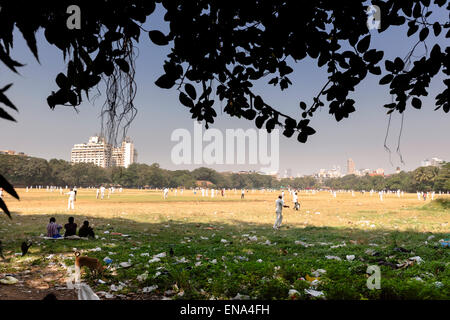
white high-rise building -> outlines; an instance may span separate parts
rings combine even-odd
[[[127,168],[130,164],[135,163],[137,160],[137,152],[134,148],[134,145],[130,138],[126,138],[122,143],[120,147],[116,148],[113,148],[112,157],[112,165],[114,166],[118,166]]]
[[[88,143],[79,144],[75,144],[71,152],[71,163],[92,163],[103,168],[119,166],[127,168],[131,164],[137,161],[137,153],[131,140],[127,138],[123,141],[120,147],[115,148],[108,144],[104,138],[95,136],[89,138]]]
[[[75,144],[71,152],[71,163],[75,164],[78,163],[92,163],[96,165],[101,167],[106,168],[110,166],[111,154],[111,145],[107,144],[104,138],[96,136],[92,136],[94,137],[90,137],[88,143]]]

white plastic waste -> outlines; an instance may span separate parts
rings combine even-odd
[[[0,279],[0,283],[10,285],[15,284],[19,282],[18,279],[15,278],[11,276],[7,276],[3,279]]]
[[[100,299],[90,287],[85,283],[80,283],[80,285],[78,291],[78,300],[100,300]]]

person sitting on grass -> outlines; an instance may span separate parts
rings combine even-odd
[[[63,236],[60,235],[60,230],[62,227],[62,226],[56,223],[56,219],[53,216],[50,220],[49,224],[47,226],[47,237],[55,238],[59,238]]]
[[[79,234],[77,234],[81,237],[91,237],[95,238],[95,235],[92,228],[90,226],[89,228],[89,223],[88,221],[84,221],[83,223],[83,227],[82,225],[79,230]]]
[[[68,223],[64,225],[65,231],[66,229],[64,236],[65,237],[76,235],[77,224],[75,223],[74,222],[74,218],[69,216]]]

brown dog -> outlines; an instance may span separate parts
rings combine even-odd
[[[91,258],[86,256],[80,256],[80,252],[76,250],[75,254],[76,258],[75,262],[75,266],[77,270],[81,271],[81,268],[84,266],[88,267],[96,276],[104,271],[105,268],[99,260],[95,258]]]

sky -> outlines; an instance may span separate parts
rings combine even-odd
[[[357,169],[370,168],[384,168],[386,172],[394,172],[397,167],[408,171],[420,166],[422,160],[435,157],[450,161],[450,114],[445,114],[442,110],[434,111],[434,97],[443,90],[443,74],[432,80],[428,97],[422,100],[423,104],[421,111],[408,107],[404,114],[404,121],[400,144],[401,154],[404,164],[396,152],[401,122],[401,115],[393,113],[387,144],[392,151],[391,155],[383,148],[389,118],[383,105],[391,100],[387,86],[378,86],[379,76],[368,76],[350,96],[356,101],[356,111],[347,118],[338,123],[325,107],[311,119],[310,125],[318,131],[304,145],[298,142],[295,135],[291,138],[284,137],[280,131],[279,146],[280,173],[291,168],[293,176],[312,174],[322,168],[329,169],[338,164],[345,173],[347,158],[353,158]],[[55,78],[58,73],[66,71],[66,64],[60,51],[46,42],[42,32],[37,33],[40,65],[30,52],[20,34],[16,31],[12,57],[27,66],[19,68],[20,75],[12,73],[2,65],[0,75],[0,87],[13,82],[13,87],[6,93],[20,111],[12,114],[18,122],[2,121],[0,127],[0,150],[13,150],[46,159],[56,158],[70,161],[70,151],[74,144],[87,142],[89,137],[100,132],[100,112],[104,97],[104,93],[94,101],[86,101],[75,110],[69,107],[58,106],[53,111],[47,106],[46,97],[57,89]],[[163,169],[194,169],[201,166],[206,166],[221,171],[259,170],[262,165],[238,164],[211,165],[177,165],[171,160],[171,152],[177,142],[171,141],[171,135],[175,129],[184,128],[193,133],[194,125],[189,110],[180,104],[176,89],[164,90],[153,83],[163,72],[162,64],[170,48],[153,45],[146,33],[142,33],[139,45],[139,55],[136,62],[137,95],[135,101],[138,113],[128,132],[138,152],[138,162],[150,164],[158,162]],[[318,68],[315,61],[306,59],[298,63],[290,64],[294,71],[289,77],[294,85],[284,91],[267,84],[270,78],[258,82],[254,87],[267,103],[300,120],[301,112],[298,106],[300,99],[309,103],[326,81],[326,71]],[[385,50],[385,58],[403,57],[407,54],[416,38],[407,38],[405,28],[390,29],[380,35],[373,30],[370,48]],[[244,129],[255,128],[254,122],[230,117],[221,113],[222,107],[217,97],[214,107],[218,115],[212,127],[218,129],[225,135],[225,129]],[[168,26],[162,19],[162,11],[159,7],[145,25],[146,29],[157,29],[167,32]],[[443,47],[449,44],[441,37],[437,40],[430,31],[429,48],[436,41]],[[438,12],[439,19],[445,16],[446,12]],[[424,52],[421,47],[416,54]]]

